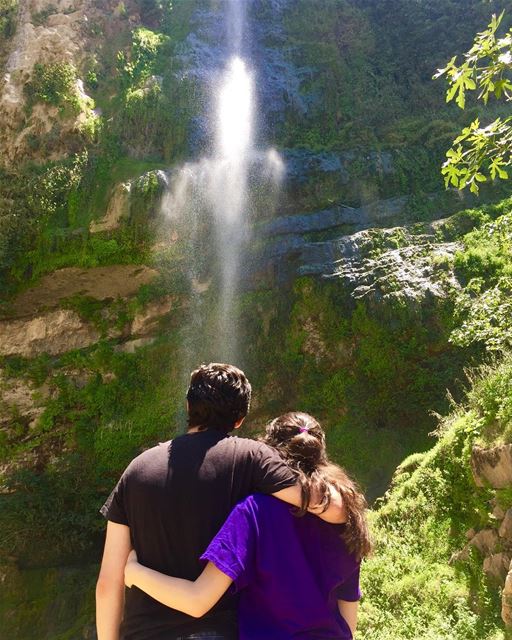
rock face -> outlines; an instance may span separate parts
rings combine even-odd
[[[106,267],[100,267],[85,269],[74,267],[61,269],[43,277],[37,285],[17,296],[8,309],[10,317],[27,317],[48,309],[58,307],[62,300],[77,295],[87,296],[100,300],[123,298],[134,294],[141,286],[150,282],[158,275],[157,271],[143,265],[114,265]]]
[[[109,201],[108,207],[104,217],[99,220],[91,222],[89,229],[91,233],[95,233],[108,231],[112,231],[118,228],[121,220],[128,212],[131,184],[129,183],[121,183],[116,186]]]
[[[167,296],[146,306],[144,310],[136,314],[131,325],[131,335],[138,336],[146,336],[156,330],[162,317],[168,314],[174,306],[174,298],[171,296]]]
[[[40,314],[35,317],[0,320],[0,356],[16,356],[33,357],[43,354],[58,355],[74,349],[85,348],[97,342],[103,336],[100,331],[82,318],[75,311],[67,309],[60,309]],[[158,332],[160,320],[169,313],[178,304],[174,296],[167,296],[149,304],[135,315],[132,320],[121,327],[112,321],[103,335],[111,339],[131,337],[145,338]],[[128,279],[124,284],[132,291],[141,285],[135,276],[131,283]],[[132,349],[144,346],[150,342],[138,341]],[[100,298],[103,286],[100,282],[99,288],[95,292]],[[112,292],[108,288],[103,291],[103,298]],[[104,320],[109,323],[108,309]]]
[[[409,227],[369,228],[329,240],[313,242],[308,237],[307,233],[331,230],[335,232],[342,220],[359,220],[360,211],[341,207],[328,212],[299,216],[289,216],[275,220],[264,227],[263,232],[269,239],[278,236],[264,247],[259,257],[249,264],[251,271],[260,274],[263,267],[279,281],[293,280],[297,276],[311,275],[340,280],[354,299],[372,296],[377,302],[387,297],[398,298],[412,307],[426,299],[445,298],[460,288],[451,266],[453,256],[460,246],[457,242],[441,242],[436,239],[435,225],[425,225],[421,233]]]
[[[507,487],[512,485],[512,444],[505,444],[489,449],[485,449],[478,446],[473,447],[471,458],[471,467],[476,485],[480,487],[487,485],[497,489]]]
[[[13,415],[29,422],[31,426],[35,425],[39,417],[44,410],[43,403],[47,398],[49,394],[49,387],[45,384],[37,388],[33,384],[21,379],[6,377],[0,369],[0,426],[9,423]]]
[[[20,3],[16,32],[13,38],[3,78],[0,82],[0,120],[2,124],[0,131],[0,163],[7,164],[16,163],[27,155],[34,157],[34,151],[27,145],[32,136],[43,136],[51,131],[57,119],[58,108],[53,106],[37,104],[26,122],[24,108],[26,102],[24,87],[31,78],[35,63],[50,64],[56,62],[65,62],[78,65],[84,53],[84,30],[88,17],[92,12],[90,0],[28,0]],[[62,137],[76,129],[80,118],[75,116],[63,124],[61,133]],[[55,159],[65,153],[65,149],[56,150],[51,159]]]
[[[470,547],[474,547],[483,557],[483,569],[488,578],[494,583],[503,587],[502,596],[502,619],[508,627],[512,626],[512,508],[505,509],[496,495],[490,502],[491,517],[490,522],[495,522],[494,528],[487,528],[477,532],[470,530],[467,534],[468,544],[452,558],[455,562],[468,560]],[[491,487],[495,489],[512,488],[512,444],[505,444],[490,448],[485,448],[478,446],[473,447],[471,457],[471,466],[475,483],[479,487]]]
[[[0,321],[0,356],[20,355],[26,357],[33,357],[42,353],[56,355],[70,350],[84,348],[98,341],[100,337],[98,331],[82,320],[76,312],[69,310],[58,310],[27,320]]]

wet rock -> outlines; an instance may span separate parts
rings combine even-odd
[[[473,475],[476,485],[480,487],[488,485],[494,488],[504,488],[512,485],[512,444],[506,444],[486,449],[476,445],[473,447],[471,457],[471,466]]]
[[[262,228],[263,235],[270,237],[277,235],[308,233],[314,231],[323,231],[345,225],[353,225],[357,229],[361,230],[380,222],[395,218],[402,213],[407,203],[407,197],[397,197],[385,200],[381,200],[361,207],[349,207],[342,204],[332,208],[312,213],[286,216],[274,219]]]
[[[82,320],[76,312],[69,310],[59,310],[26,320],[0,321],[0,355],[5,356],[20,355],[26,357],[33,357],[45,353],[52,355],[60,354],[70,350],[84,348],[98,341],[100,336],[96,329]]]
[[[484,573],[491,579],[503,585],[508,574],[511,557],[511,554],[507,552],[500,552],[484,559],[483,566]]]
[[[128,214],[130,197],[131,183],[120,183],[115,188],[110,199],[105,216],[97,221],[92,221],[90,225],[90,232],[95,233],[108,231],[112,231],[120,226],[121,219]]]
[[[452,296],[460,287],[452,267],[454,254],[461,246],[455,242],[439,242],[436,238],[432,225],[424,225],[420,230],[416,227],[371,228],[328,240],[313,242],[308,239],[306,233],[310,231],[324,231],[343,220],[348,221],[354,213],[346,207],[339,208],[306,216],[289,216],[275,220],[263,229],[270,239],[256,256],[243,265],[246,282],[257,273],[259,278],[281,283],[288,282],[299,276],[313,276],[341,280],[345,291],[353,298],[373,298],[377,303],[387,298],[398,301],[413,310],[424,303]]]
[[[478,549],[478,550],[482,555],[490,555],[495,549],[499,540],[499,536],[497,531],[493,529],[484,529],[475,534],[468,543]]]

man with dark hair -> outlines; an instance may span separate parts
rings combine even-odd
[[[108,521],[104,553],[96,590],[98,640],[185,640],[189,639],[220,640],[237,638],[236,600],[231,594],[224,597],[208,615],[198,620],[162,605],[136,588],[128,590],[124,604],[124,568],[129,551],[133,546],[141,563],[162,572],[191,580],[196,579],[203,569],[200,557],[237,502],[252,493],[271,494],[292,504],[300,505],[301,495],[295,476],[274,450],[259,441],[229,436],[229,432],[240,427],[249,409],[251,387],[244,373],[232,365],[213,363],[200,367],[192,373],[187,395],[188,429],[186,434],[147,450],[131,462],[101,511]],[[332,522],[343,522],[345,516],[340,496],[334,495],[330,508],[320,517]]]
[[[203,366],[192,372],[189,388],[187,392],[188,427],[213,428],[227,433],[234,429],[236,424],[245,418],[249,410],[251,395],[251,386],[244,373],[233,365],[212,363]]]

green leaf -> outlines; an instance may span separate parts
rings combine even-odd
[[[463,85],[461,83],[459,90],[456,100],[456,104],[462,109],[466,108],[465,107],[465,93]]]
[[[455,84],[447,91],[446,98],[446,102],[450,102],[453,99],[458,88],[457,84]]]

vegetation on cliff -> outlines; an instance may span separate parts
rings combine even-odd
[[[361,635],[368,639],[497,640],[503,636],[498,616],[499,589],[486,580],[476,551],[463,561],[449,561],[464,545],[466,531],[489,523],[489,491],[475,487],[468,465],[471,445],[511,439],[511,357],[502,353],[511,347],[512,205],[509,198],[493,205],[482,203],[503,198],[508,188],[482,190],[482,202],[470,210],[452,194],[440,195],[439,163],[448,144],[463,124],[463,114],[444,103],[440,83],[430,83],[431,74],[454,50],[467,48],[475,30],[488,19],[489,7],[477,0],[369,1],[325,0],[310,11],[311,1],[283,2],[282,25],[264,35],[269,46],[277,39],[298,79],[297,91],[285,94],[286,109],[268,123],[266,134],[277,146],[310,166],[281,201],[285,212],[317,211],[342,203],[356,207],[377,199],[405,196],[408,203],[392,221],[405,226],[391,230],[369,229],[366,245],[354,246],[361,257],[357,277],[368,276],[371,286],[356,299],[342,276],[290,278],[279,285],[264,278],[240,297],[238,312],[245,350],[242,364],[255,386],[255,402],[248,434],[257,434],[266,418],[290,408],[315,413],[327,428],[330,453],[358,477],[372,498],[383,493],[396,466],[412,452],[422,452],[400,465],[391,489],[372,516],[378,550],[365,567]],[[58,303],[95,327],[100,341],[87,349],[51,356],[2,358],[0,388],[17,380],[30,388],[41,411],[36,419],[5,402],[0,430],[2,571],[13,584],[2,610],[10,637],[55,639],[88,636],[92,608],[88,590],[100,546],[103,523],[97,511],[127,462],[143,448],[172,436],[183,424],[184,377],[180,360],[183,350],[185,309],[194,286],[187,271],[184,237],[166,234],[164,248],[158,207],[167,172],[209,141],[201,139],[204,96],[198,79],[185,74],[184,42],[204,4],[196,0],[135,0],[117,5],[114,18],[96,13],[87,28],[91,46],[77,63],[42,60],[35,67],[24,94],[26,111],[55,109],[50,130],[27,136],[29,155],[0,169],[0,277],[2,318],[10,317],[12,297],[62,266],[96,267],[127,263],[153,266],[161,275],[128,300],[99,300],[79,293]],[[417,253],[428,264],[439,293],[400,289],[405,283],[393,272],[371,272],[393,251],[399,264]],[[131,349],[127,326],[144,306],[171,294],[177,303],[148,341]],[[126,209],[113,227],[99,230],[93,225],[106,214],[118,186],[126,186]],[[65,120],[85,111],[79,80],[97,109],[83,127],[61,136]],[[17,1],[0,0],[0,35],[14,36]],[[501,357],[474,377],[466,400],[464,368],[488,360],[491,352]],[[198,319],[196,328],[206,361],[216,335]],[[304,236],[312,244],[337,237],[346,231],[337,227]],[[261,24],[274,24],[270,3],[255,2]],[[201,294],[204,305],[215,311],[218,301],[214,284]],[[35,25],[44,26],[55,9],[32,17]],[[433,246],[454,242],[453,253],[434,253]],[[62,603],[62,610],[51,609],[51,597]],[[415,243],[415,254],[399,253]],[[82,562],[86,569],[61,567]],[[434,429],[439,442],[430,450]],[[512,506],[504,494],[502,507]],[[493,2],[493,12],[505,3]]]

